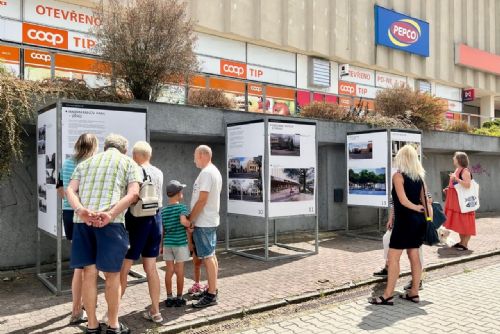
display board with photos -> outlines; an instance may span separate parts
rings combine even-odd
[[[103,152],[104,140],[107,135],[112,133],[124,135],[129,140],[129,150],[127,154],[131,155],[131,145],[140,140],[147,140],[147,125],[146,121],[147,109],[130,106],[120,106],[89,104],[79,104],[67,102],[62,102],[53,105],[48,109],[39,112],[37,123],[37,157],[38,227],[51,235],[57,237],[58,212],[60,203],[55,189],[59,172],[66,159],[70,158],[74,152],[74,145],[80,135],[84,133],[92,133],[97,136],[99,143],[99,152]],[[58,120],[60,120],[60,128],[58,128]],[[64,237],[64,228],[61,233]]]
[[[359,206],[384,207],[388,207],[389,191],[389,182],[387,173],[389,169],[388,156],[388,130],[375,130],[370,132],[350,133],[347,136],[346,146],[347,154],[347,201],[348,205]]]
[[[227,209],[229,213],[261,217],[265,217],[265,194],[263,184],[263,174],[264,152],[265,146],[264,139],[265,135],[264,120],[255,122],[228,124],[227,129],[227,148],[226,152],[227,170],[227,184],[228,204]]]
[[[422,137],[421,133],[418,131],[413,132],[407,131],[403,131],[391,130],[391,175],[397,172],[394,159],[399,150],[406,145],[412,145],[416,150],[420,161],[422,162],[422,147],[421,143]]]
[[[269,176],[268,192],[269,200],[268,213],[269,217],[305,215],[316,215],[317,169],[317,156],[316,125],[312,123],[303,123],[283,121],[269,121],[268,123],[268,149],[269,153],[268,166]]]

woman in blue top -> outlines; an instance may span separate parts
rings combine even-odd
[[[65,193],[67,188],[71,179],[73,172],[78,164],[94,155],[97,151],[98,147],[98,142],[97,137],[93,134],[85,133],[80,135],[74,146],[74,155],[64,161],[62,168],[61,177]],[[81,269],[75,269],[72,281],[72,289],[73,305],[72,314],[70,320],[70,324],[77,324],[87,321],[85,312],[82,308],[82,294],[83,268]],[[63,199],[63,220],[65,233],[67,240],[72,240],[73,228],[73,221],[74,211],[68,202],[66,198]]]

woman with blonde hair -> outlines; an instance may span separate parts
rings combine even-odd
[[[444,225],[445,228],[457,232],[460,236],[460,242],[454,245],[453,247],[459,250],[464,251],[468,250],[468,244],[471,237],[472,236],[476,235],[475,218],[475,212],[462,213],[459,205],[458,196],[455,186],[459,184],[466,188],[471,187],[472,175],[469,169],[468,170],[469,160],[467,154],[463,152],[454,152],[453,161],[455,171],[449,175],[450,177],[449,186],[442,190],[446,193],[445,214],[447,219]]]
[[[413,146],[405,145],[398,152],[395,158],[395,165],[398,170],[393,176],[392,196],[394,204],[394,223],[388,251],[388,275],[387,286],[382,296],[371,298],[369,302],[376,305],[393,305],[393,294],[400,271],[400,259],[402,252],[406,249],[411,264],[412,286],[401,298],[416,303],[420,301],[418,293],[422,272],[422,266],[419,256],[419,248],[422,246],[426,230],[426,221],[424,204],[426,200],[424,180],[425,171]],[[429,206],[429,217],[432,217],[432,206]]]
[[[84,133],[79,136],[74,146],[74,155],[64,161],[61,174],[62,182],[65,193],[74,170],[79,163],[95,155],[98,149],[98,139],[94,134]],[[83,322],[87,320],[85,312],[82,307],[82,294],[83,272],[83,268],[81,269],[75,269],[74,272],[72,282],[72,297],[73,301],[72,314],[70,320],[70,324],[74,325]],[[72,240],[73,230],[73,223],[74,211],[65,197],[63,204],[63,220],[65,233],[67,240]]]

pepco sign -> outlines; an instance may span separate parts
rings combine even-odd
[[[375,44],[382,45],[427,57],[429,56],[429,25],[428,23],[379,6],[375,6]]]

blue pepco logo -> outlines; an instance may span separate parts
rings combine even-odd
[[[420,55],[425,57],[429,57],[429,23],[376,5],[375,8],[375,44],[382,45],[390,48],[397,49],[407,52]]]
[[[392,43],[398,46],[402,47],[406,47],[417,42],[419,39],[421,33],[421,29],[418,23],[411,19],[402,19],[393,23],[392,23],[387,32],[388,36]]]

